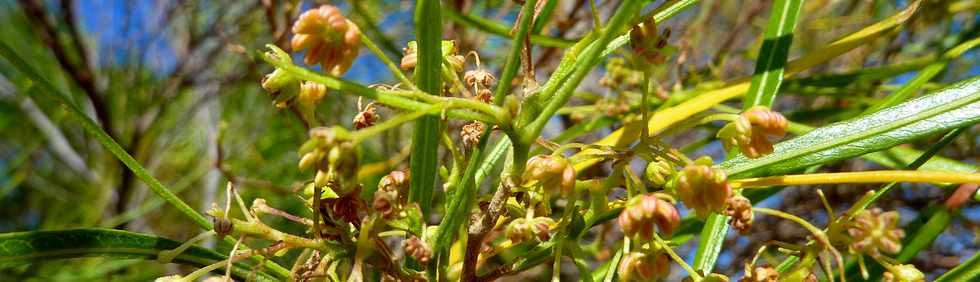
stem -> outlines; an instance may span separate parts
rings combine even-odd
[[[824,232],[807,221],[794,215],[777,210],[766,208],[761,208],[753,207],[752,209],[753,211],[778,217],[792,221],[800,225],[812,233],[818,240],[829,244],[829,240]]]
[[[361,28],[358,28],[358,34],[361,41],[376,57],[384,63],[391,73],[405,85],[414,90],[418,90],[413,82],[405,76],[405,74],[400,70],[399,66],[392,61],[373,41],[362,32],[360,32]],[[351,24],[356,25],[355,23],[349,22]]]
[[[660,247],[663,250],[679,265],[692,277],[694,281],[700,281],[702,278],[700,274],[696,271],[674,252],[674,250],[670,247],[666,241],[661,238],[658,234],[654,233],[654,238],[657,243]]]
[[[735,189],[742,188],[757,188],[767,186],[777,186],[800,185],[857,183],[915,182],[932,183],[980,183],[980,173],[970,173],[935,171],[918,171],[885,170],[881,171],[850,172],[832,173],[823,173],[800,175],[789,175],[731,180],[729,184]]]
[[[398,126],[404,123],[411,121],[428,114],[433,114],[449,108],[447,104],[436,104],[425,109],[411,112],[396,116],[383,122],[354,132],[350,134],[350,138],[353,143],[359,143],[375,135]]]

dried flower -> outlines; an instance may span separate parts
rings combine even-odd
[[[775,282],[779,281],[779,273],[776,269],[771,266],[759,266],[761,267],[756,267],[751,271],[746,271],[745,276],[737,281],[741,282]]]
[[[396,218],[400,210],[400,202],[398,193],[394,191],[388,191],[379,189],[375,192],[373,201],[372,202],[372,208],[386,219],[392,219]]]
[[[472,87],[485,89],[491,87],[495,81],[495,77],[487,71],[480,68],[481,69],[471,70],[466,72],[464,76],[464,80],[466,84]]]
[[[899,252],[901,248],[901,240],[905,235],[903,230],[897,227],[899,220],[899,213],[896,211],[882,212],[882,209],[875,208],[869,210],[861,211],[854,220],[853,225],[848,228],[848,232],[853,240],[850,245],[854,249],[863,252],[872,256],[879,256],[881,253],[894,254]]]
[[[555,224],[554,220],[548,217],[537,217],[532,219],[522,218],[515,219],[509,223],[505,230],[505,234],[512,243],[515,244],[536,239],[543,242],[550,239],[550,232],[551,226]]]
[[[415,260],[424,264],[428,262],[432,257],[432,249],[428,244],[417,237],[413,235],[412,237],[402,242],[403,248],[406,254],[407,254]]]
[[[353,122],[355,129],[359,130],[374,125],[379,118],[374,107],[374,103],[370,103],[365,107],[354,117]]]
[[[742,235],[748,234],[752,227],[753,215],[751,202],[743,196],[738,195],[728,199],[726,208],[724,213],[731,218],[728,223]]]
[[[568,160],[561,156],[545,155],[537,155],[528,159],[523,177],[527,185],[533,185],[535,182],[541,184],[545,191],[559,191],[564,194],[571,193],[574,188],[574,184],[576,177],[576,173],[573,166]]]
[[[648,254],[640,252],[631,252],[622,258],[622,260],[619,265],[618,272],[619,276],[622,281],[650,281],[665,277],[670,274],[670,258],[665,254],[660,253],[652,254]]]
[[[698,217],[705,218],[712,212],[716,213],[720,213],[724,210],[725,204],[731,195],[732,190],[727,181],[727,175],[722,169],[706,165],[698,164],[693,164],[684,168],[677,180],[676,194],[684,203],[688,207],[694,209]]]
[[[655,186],[659,187],[663,187],[672,176],[677,173],[675,167],[669,162],[661,158],[658,158],[648,163],[644,175],[649,182]]]
[[[486,88],[477,90],[477,94],[475,98],[480,101],[486,103],[492,103],[493,101],[493,95],[491,90],[489,89],[484,89]]]
[[[738,118],[728,124],[719,131],[717,135],[721,140],[727,151],[736,146],[746,156],[750,158],[757,158],[773,152],[773,145],[769,138],[774,137],[779,138],[783,137],[788,126],[788,121],[780,113],[772,111],[768,108],[763,106],[756,106],[740,114]]]
[[[909,264],[901,264],[899,265],[895,265],[888,267],[888,271],[884,273],[882,281],[887,282],[925,282],[925,275],[913,265]]]
[[[623,210],[618,218],[618,222],[622,228],[625,235],[636,238],[639,242],[646,242],[653,240],[654,225],[662,232],[669,237],[680,224],[680,217],[678,211],[671,203],[659,198],[653,194],[647,194],[632,198]]]
[[[360,41],[358,28],[347,20],[336,7],[329,5],[322,5],[315,9],[308,10],[299,16],[292,29],[294,36],[291,41],[291,45],[294,51],[309,49],[304,58],[304,63],[308,65],[320,64],[323,70],[330,74],[338,76],[347,71],[358,54]]]
[[[480,139],[485,127],[483,123],[476,121],[465,124],[461,129],[460,135],[463,143],[466,148],[472,148],[479,144]]]
[[[409,173],[405,171],[400,170],[396,170],[389,173],[389,174],[381,178],[379,182],[379,190],[390,191],[395,191],[402,194],[406,193],[410,182]]]

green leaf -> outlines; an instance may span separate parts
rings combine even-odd
[[[703,273],[711,273],[723,246],[725,237],[728,229],[728,216],[713,213],[708,218],[701,233],[701,238],[705,238],[698,246],[693,267]]]
[[[419,119],[416,123],[413,135],[410,162],[410,181],[409,200],[418,203],[423,213],[423,218],[428,218],[432,199],[436,184],[438,161],[438,144],[441,127],[441,122],[438,116],[429,115]],[[420,0],[416,2],[415,28],[418,44],[418,61],[415,76],[417,87],[422,91],[436,95],[442,91],[441,71],[443,58],[442,50],[442,23],[440,13],[440,2],[436,0]],[[420,225],[415,232],[421,233]]]
[[[774,153],[757,159],[749,159],[740,155],[719,165],[732,176],[738,178],[782,174],[806,167],[845,159],[881,150],[960,127],[973,125],[980,121],[980,77],[974,77],[938,91],[933,94],[891,107],[858,119],[832,124],[812,131],[796,138],[776,144]]]
[[[118,259],[129,259],[136,258],[155,260],[160,252],[177,248],[182,243],[168,239],[125,231],[109,229],[93,229],[95,228],[54,231],[19,232],[0,234],[0,266],[27,264],[44,260],[86,257],[104,257]],[[171,262],[202,267],[224,260],[226,256],[204,248],[192,246],[174,258]],[[233,265],[232,273],[240,279],[247,278],[255,267],[240,262]],[[277,281],[277,279],[258,271],[256,278],[262,281]]]
[[[744,108],[747,109],[758,105],[771,106],[783,80],[784,68],[792,42],[794,30],[797,24],[803,0],[776,0],[773,4],[764,40],[760,49],[750,89],[746,94]]]
[[[499,36],[511,38],[509,26],[490,20],[468,14],[462,14],[446,6],[442,11],[445,16],[450,20],[461,24],[470,26],[490,33]],[[535,34],[531,34],[531,42],[543,46],[551,47],[568,48],[577,41],[563,38],[557,38]]]

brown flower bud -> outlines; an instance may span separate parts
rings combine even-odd
[[[717,213],[721,213],[724,209],[726,202],[731,195],[732,190],[727,181],[727,174],[720,168],[699,164],[685,166],[677,181],[677,195],[684,203],[688,207],[694,209],[698,217],[705,218],[712,212]]]
[[[727,206],[724,213],[731,218],[728,223],[742,235],[748,234],[751,229],[753,219],[752,204],[748,199],[740,195],[732,197],[727,201]]]
[[[379,182],[379,190],[390,191],[395,191],[399,193],[406,193],[410,182],[409,173],[405,171],[400,170],[396,170],[389,173],[389,174],[381,178]]]
[[[576,177],[576,173],[572,164],[566,159],[560,156],[544,155],[538,155],[528,159],[523,177],[527,185],[536,182],[541,184],[545,191],[549,191],[554,192],[559,191],[564,194],[569,194],[573,191]]]
[[[354,117],[353,122],[354,127],[358,130],[374,125],[379,118],[374,107],[373,103],[369,104]]]
[[[618,221],[625,235],[636,238],[639,242],[647,242],[653,239],[654,226],[658,227],[660,232],[670,236],[680,223],[680,217],[678,212],[672,204],[660,198],[653,194],[647,194],[632,198],[618,217]]]
[[[860,212],[852,224],[848,229],[848,233],[853,239],[850,245],[853,249],[863,252],[872,256],[878,256],[882,253],[893,254],[898,253],[901,249],[901,240],[905,235],[903,230],[897,227],[899,220],[899,213],[896,211],[882,212],[882,209],[874,208]]]
[[[412,237],[402,242],[405,253],[417,261],[424,264],[428,262],[432,257],[432,249],[428,244],[417,237],[413,235]]]
[[[725,126],[718,132],[718,136],[727,150],[737,146],[742,153],[747,157],[752,158],[757,158],[769,154],[773,152],[773,144],[769,139],[770,137],[781,138],[785,135],[785,132],[788,127],[788,120],[779,113],[772,111],[768,108],[763,106],[756,106],[740,114],[738,118]]]
[[[747,271],[743,277],[737,281],[741,282],[775,282],[779,281],[779,273],[776,269],[771,266],[761,266],[755,268],[751,271]]]
[[[414,69],[417,64],[417,43],[414,41],[410,41],[405,48],[403,48],[404,55],[401,60],[400,67],[404,70],[409,70]]]
[[[655,64],[663,64],[667,58],[660,51],[667,46],[667,40],[671,33],[669,28],[665,29],[662,33],[658,33],[656,23],[653,17],[634,26],[630,32],[630,44],[634,52],[642,58],[648,63]]]
[[[463,143],[466,148],[473,148],[479,144],[481,136],[485,128],[484,124],[482,122],[474,121],[464,125],[461,129],[460,135]]]
[[[215,233],[219,238],[223,238],[224,236],[228,235],[232,232],[234,228],[233,223],[229,219],[222,217],[212,217],[213,229]]]
[[[488,104],[493,102],[493,95],[491,90],[490,89],[482,88],[484,89],[479,89],[475,98],[480,101]]]
[[[619,265],[618,272],[619,276],[622,281],[650,281],[665,277],[670,274],[670,258],[665,254],[660,253],[654,254],[649,254],[638,252],[631,252],[622,258],[622,260]]]
[[[517,244],[526,241],[532,240],[534,236],[531,223],[527,219],[523,218],[516,218],[509,223],[505,230],[505,234],[510,241],[514,244]]]
[[[398,198],[399,196],[396,191],[379,189],[379,190],[375,192],[374,198],[372,202],[372,208],[386,219],[393,219],[397,217],[400,209],[400,202]]]
[[[290,42],[294,51],[309,49],[304,57],[304,63],[308,65],[320,64],[324,72],[337,76],[342,75],[351,66],[359,51],[358,46],[360,42],[359,31],[356,26],[352,24],[341,14],[339,9],[330,5],[322,5],[317,8],[309,10],[300,15],[294,24],[292,30],[295,35]]]

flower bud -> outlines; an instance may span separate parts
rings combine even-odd
[[[753,158],[757,158],[769,154],[773,152],[773,145],[769,138],[772,137],[779,138],[783,137],[788,126],[788,120],[779,113],[772,111],[768,108],[763,106],[756,106],[740,114],[738,118],[728,124],[719,131],[717,135],[721,140],[727,151],[736,146],[746,157]]]
[[[536,182],[541,184],[545,191],[558,192],[565,194],[569,194],[573,191],[576,177],[576,173],[572,164],[566,159],[560,156],[544,155],[538,155],[529,159],[526,164],[526,168],[523,177],[526,183],[529,182]]]
[[[403,48],[404,55],[401,60],[400,67],[404,70],[409,70],[414,69],[417,64],[417,45],[416,41],[410,41],[405,48]]]
[[[878,256],[882,253],[895,254],[901,250],[901,241],[905,234],[903,230],[897,227],[899,220],[899,213],[896,211],[882,212],[881,209],[876,208],[868,210],[865,210],[858,214],[851,226],[847,230],[852,239],[850,246],[854,249],[873,256]]]
[[[694,209],[698,217],[705,218],[711,213],[721,213],[724,209],[726,202],[731,195],[732,190],[727,181],[727,176],[725,172],[719,168],[701,164],[696,164],[685,167],[677,180],[677,195],[684,203],[688,207]]]
[[[292,30],[295,35],[290,42],[294,51],[308,49],[304,57],[304,63],[308,65],[320,64],[324,72],[337,76],[342,75],[351,66],[359,51],[358,45],[360,40],[358,28],[352,24],[341,14],[339,9],[330,5],[322,5],[317,8],[309,10],[300,15],[294,24]]]
[[[314,179],[314,185],[317,187],[323,187],[327,185],[329,181],[329,176],[327,172],[322,170],[317,170]]]
[[[389,172],[389,174],[381,178],[379,182],[379,190],[390,191],[395,191],[399,193],[406,193],[410,182],[409,173],[405,171],[397,170]]]
[[[670,258],[665,254],[660,253],[654,254],[649,254],[638,252],[631,252],[622,258],[622,260],[619,265],[618,272],[621,281],[650,281],[665,277],[670,274]]]
[[[516,218],[509,223],[505,230],[505,234],[510,241],[514,244],[517,244],[526,241],[532,240],[534,235],[532,229],[532,227],[528,219],[522,218]]]
[[[672,204],[660,198],[653,194],[647,194],[632,198],[617,219],[626,236],[634,237],[641,242],[651,241],[653,238],[654,226],[658,227],[660,232],[668,236],[680,225],[680,217],[678,212]]]
[[[649,64],[663,64],[667,58],[661,52],[667,45],[667,40],[671,33],[669,28],[665,29],[662,33],[658,33],[656,23],[653,17],[634,26],[630,32],[630,44],[634,52]]]
[[[475,121],[468,123],[461,128],[460,136],[463,143],[466,148],[473,148],[479,144],[481,136],[485,128],[484,124],[482,122]]]
[[[481,89],[477,90],[477,94],[475,98],[480,101],[488,104],[493,102],[493,95],[491,90],[489,89],[483,88],[485,89]]]
[[[672,164],[666,160],[658,158],[647,164],[644,175],[648,181],[652,184],[657,187],[663,187],[672,176],[676,174],[676,170]]]
[[[748,199],[740,195],[738,195],[728,199],[726,208],[724,213],[731,218],[728,223],[742,235],[748,234],[751,229],[753,219],[752,204]]]
[[[890,267],[889,266],[889,270],[883,274],[883,282],[925,282],[925,275],[913,265],[909,264],[901,264]]]
[[[428,244],[417,237],[413,235],[412,237],[402,242],[405,253],[417,261],[424,264],[428,262],[432,257],[432,249]]]
[[[393,190],[382,190],[380,189],[375,192],[374,198],[372,202],[372,208],[386,219],[392,219],[396,218],[400,209],[399,199],[398,198],[399,196],[397,192]]]
[[[532,234],[540,241],[543,242],[547,241],[551,238],[550,233],[551,226],[555,225],[555,221],[548,217],[536,217],[530,221]]]
[[[222,217],[212,217],[213,230],[218,237],[222,238],[232,232],[234,227],[232,222],[226,218]]]

